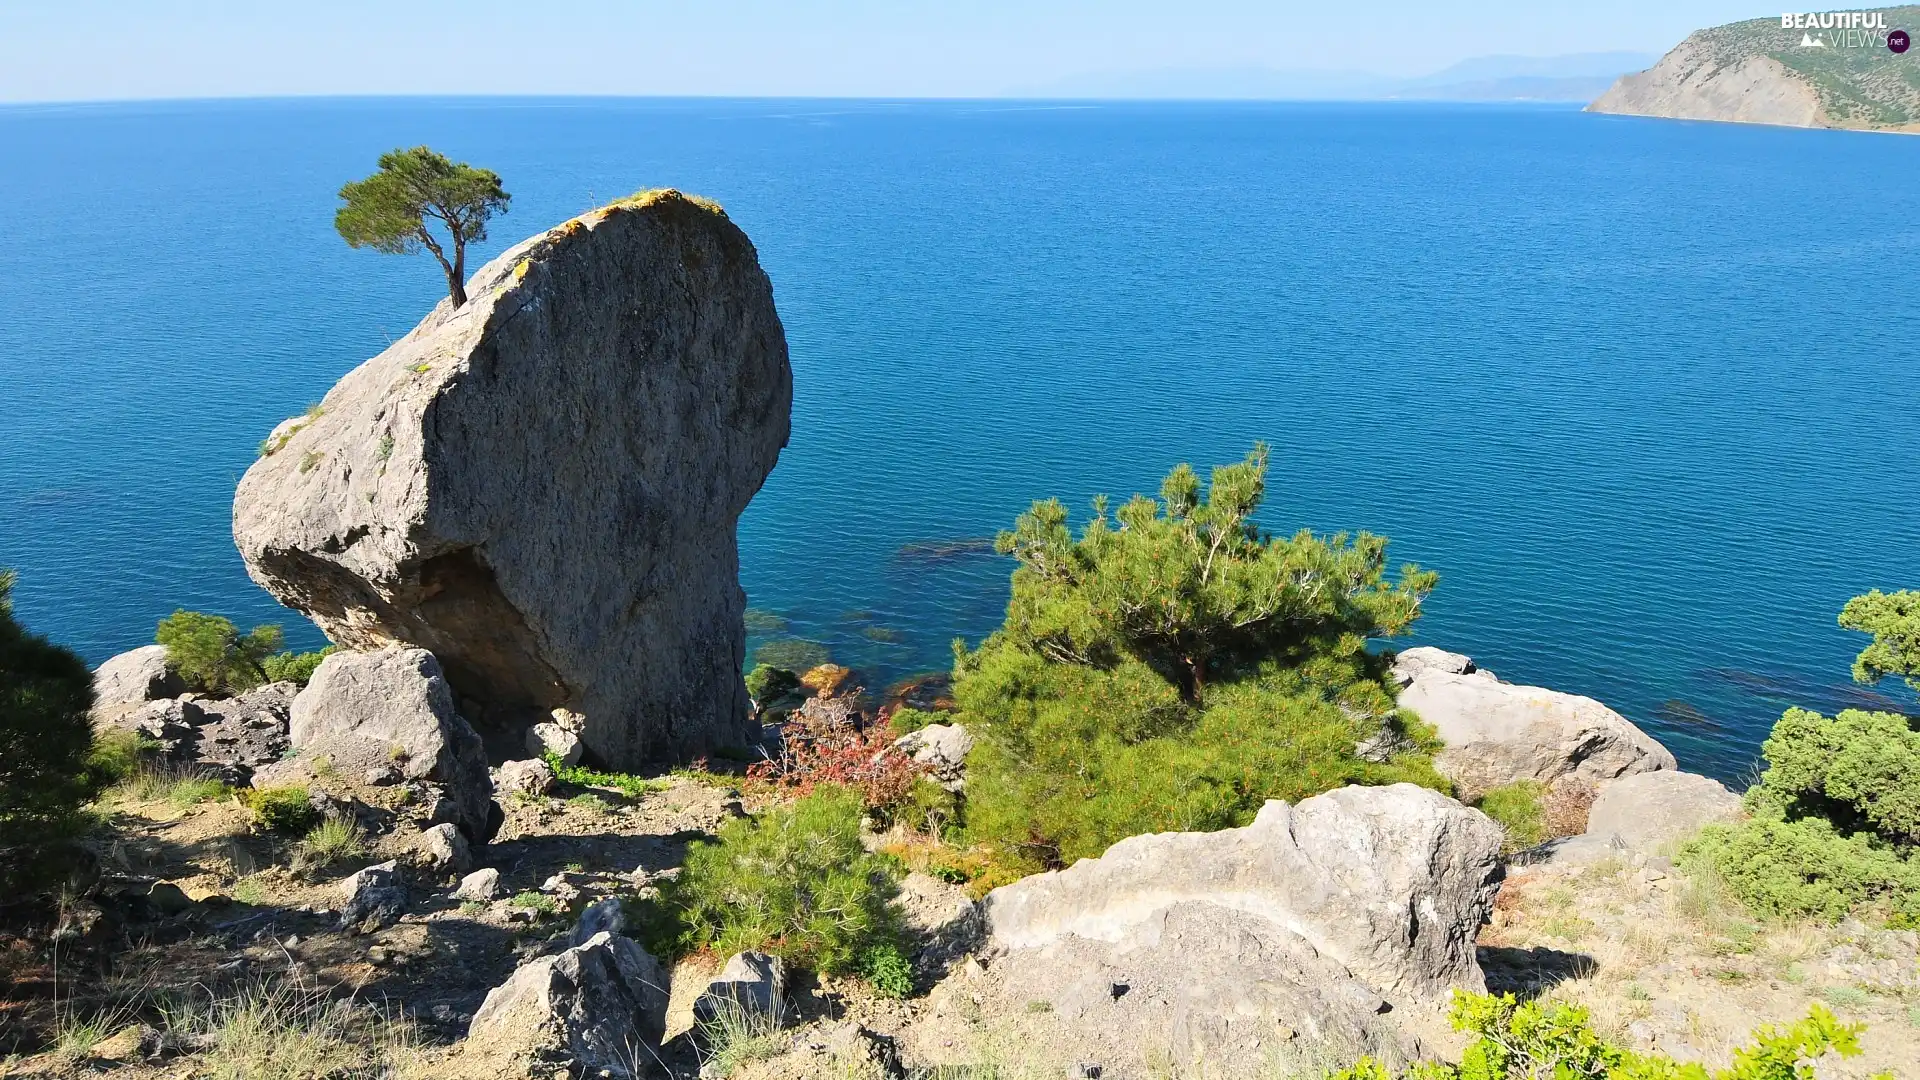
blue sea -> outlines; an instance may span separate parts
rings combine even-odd
[[[1835,627],[1837,608],[1856,592],[1920,585],[1920,401],[1914,319],[1920,301],[1920,142],[1910,138],[1603,117],[1550,107],[836,101],[339,99],[0,108],[0,562],[21,572],[16,605],[27,624],[97,660],[150,640],[155,621],[180,606],[285,624],[295,644],[318,645],[318,633],[249,583],[229,537],[230,494],[267,431],[414,324],[444,290],[433,263],[348,250],[330,227],[336,190],[391,147],[426,143],[501,173],[514,199],[481,256],[608,199],[644,187],[673,186],[717,198],[756,241],[789,335],[796,378],[792,443],[741,523],[742,575],[752,605],[861,670],[870,687],[949,664],[952,639],[977,640],[999,623],[1010,566],[984,542],[1034,499],[1150,491],[1171,465],[1232,462],[1262,439],[1275,448],[1263,524],[1272,531],[1366,529],[1392,537],[1391,554],[1443,575],[1412,640],[1466,652],[1503,677],[1596,696],[1652,730],[1690,767],[1738,779],[1783,706],[1912,700],[1901,687],[1853,688],[1847,666],[1862,640]]]

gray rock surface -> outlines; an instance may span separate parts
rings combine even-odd
[[[1770,56],[1727,57],[1695,35],[1665,55],[1651,70],[1625,76],[1588,107],[1591,112],[1805,127],[1828,126],[1818,93],[1811,84]]]
[[[526,728],[559,707],[583,714],[586,747],[611,768],[632,769],[651,757],[688,757],[750,742],[749,702],[740,675],[745,657],[744,594],[738,582],[736,521],[788,441],[792,372],[770,285],[746,236],[714,205],[669,191],[634,198],[585,214],[513,247],[474,274],[463,309],[443,302],[404,338],[339,381],[314,415],[286,423],[240,482],[234,505],[234,537],[252,577],[282,602],[310,615],[342,648],[368,650],[401,641],[433,650],[461,695],[485,706],[472,720],[519,746]]]
[[[783,962],[777,957],[757,952],[743,952],[730,957],[720,973],[694,1003],[693,1013],[697,1022],[710,1023],[730,1012],[750,1022],[763,1020],[778,1028],[785,1019],[787,978]]]
[[[489,867],[476,870],[463,877],[451,895],[452,899],[473,902],[487,902],[499,897],[501,875],[498,869]]]
[[[95,696],[94,715],[98,722],[109,722],[120,715],[158,699],[178,696],[187,690],[180,680],[167,666],[167,650],[156,644],[140,647],[111,657],[95,670],[92,681]]]
[[[1683,839],[1708,823],[1738,820],[1742,815],[1742,798],[1712,778],[1671,770],[1630,775],[1609,784],[1599,793],[1589,812],[1587,834],[1600,838],[1617,837],[1627,848],[1650,852],[1667,842]]]
[[[554,772],[545,760],[530,759],[504,762],[498,769],[496,786],[499,794],[503,796],[515,795],[527,798],[543,796],[552,790],[557,780]]]
[[[937,780],[950,790],[963,790],[967,756],[975,741],[962,725],[954,724],[932,724],[898,738],[893,745],[917,762],[928,766]]]
[[[1076,1053],[1109,1062],[1157,1054],[1182,1062],[1205,1061],[1209,1076],[1263,1073],[1306,1044],[1330,1060],[1366,1053],[1401,1063],[1413,1057],[1418,1042],[1395,1022],[1394,1006],[1441,1002],[1449,988],[1483,989],[1473,941],[1501,880],[1500,829],[1485,816],[1433,791],[1404,784],[1379,788],[1344,788],[1292,805],[1269,801],[1249,827],[1212,833],[1160,834],[1123,839],[1098,858],[996,889],[984,904],[993,973],[1008,1001],[1046,1001]]]
[[[627,926],[624,902],[618,897],[606,897],[585,906],[570,935],[570,945],[580,946],[601,933],[623,934]]]
[[[1485,985],[1475,959],[1474,940],[1501,879],[1501,830],[1492,820],[1436,792],[1409,784],[1338,789],[1291,806],[1271,800],[1248,827],[1209,833],[1168,833],[1133,837],[1114,844],[1103,856],[993,890],[983,904],[990,946],[1008,953],[1043,948],[1067,937],[1114,945],[1150,932],[1161,912],[1184,903],[1240,912],[1302,939],[1313,952],[1349,970],[1383,997],[1434,998],[1453,986],[1477,991]]]
[[[404,912],[408,899],[406,887],[399,874],[397,861],[390,861],[367,867],[342,880],[338,887],[345,899],[339,915],[342,928],[356,926],[370,920],[379,925],[391,925]]]
[[[1400,694],[1399,703],[1436,728],[1446,747],[1436,757],[1437,768],[1457,784],[1462,798],[1472,801],[1492,787],[1523,779],[1597,787],[1628,774],[1675,769],[1674,755],[1628,720],[1594,699],[1541,688],[1501,683],[1468,675],[1429,670],[1421,672]]]
[[[420,849],[430,866],[436,870],[463,873],[471,867],[472,859],[468,842],[457,826],[451,823],[443,823],[424,830],[420,836]]]
[[[356,771],[390,763],[410,779],[431,782],[442,790],[450,805],[446,816],[474,840],[483,842],[491,836],[492,785],[481,740],[453,708],[452,694],[434,656],[422,649],[392,647],[371,652],[335,651],[318,666],[307,688],[293,700],[290,739],[306,758],[329,757],[336,769]]]
[[[1463,654],[1453,653],[1431,646],[1420,646],[1403,650],[1394,655],[1391,667],[1392,676],[1397,685],[1404,687],[1410,684],[1418,675],[1430,671],[1437,671],[1449,674],[1473,674],[1477,669],[1471,658]]]
[[[291,681],[264,685],[231,698],[200,700],[199,704],[204,715],[191,754],[194,760],[230,767],[246,775],[283,757],[290,745],[289,732],[292,704],[301,689]]]
[[[600,934],[583,944],[523,965],[504,983],[490,991],[469,1025],[468,1041],[480,1046],[504,1044],[524,1051],[536,1059],[564,1064],[589,1076],[601,1069],[624,1079],[644,1075],[658,1053],[665,1026],[668,992],[668,977],[658,962],[637,943],[615,934]]]
[[[538,758],[550,753],[560,760],[562,767],[571,767],[580,763],[584,754],[584,745],[577,734],[555,723],[545,722],[530,727],[526,740],[526,750]]]

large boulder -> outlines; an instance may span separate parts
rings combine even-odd
[[[108,723],[123,715],[137,710],[149,702],[182,694],[186,689],[177,675],[167,666],[167,648],[156,644],[133,649],[110,658],[95,670],[92,680],[95,698],[94,715],[99,722]]]
[[[1625,777],[1603,788],[1593,804],[1588,817],[1587,834],[1604,840],[1616,837],[1628,848],[1650,852],[1665,843],[1685,838],[1709,823],[1736,821],[1743,815],[1742,798],[1712,778],[1670,769]]]
[[[309,761],[325,756],[335,769],[355,776],[372,767],[393,766],[408,778],[428,782],[452,805],[446,817],[477,842],[490,838],[493,826],[492,785],[481,739],[454,708],[451,690],[434,656],[423,649],[392,647],[371,652],[335,651],[319,664],[307,687],[292,702],[290,734],[292,744]]]
[[[513,247],[474,274],[464,308],[443,301],[412,332],[344,377],[312,412],[281,425],[238,485],[233,534],[252,577],[281,601],[309,615],[344,649],[369,649],[404,641],[439,656],[473,721],[521,747],[525,729],[559,707],[584,715],[583,742],[604,763],[629,770],[650,757],[691,756],[753,739],[744,685],[744,594],[738,582],[736,520],[774,465],[790,431],[791,375],[783,331],[753,245],[716,205],[669,191],[640,195],[578,217]]]
[[[519,967],[507,981],[489,992],[471,1022],[462,1053],[484,1059],[512,1058],[563,1066],[583,1074],[638,1078],[658,1057],[668,1006],[668,978],[659,963],[637,943],[614,933],[599,933],[585,943]]]
[[[1484,984],[1475,959],[1474,938],[1500,881],[1502,831],[1489,818],[1429,789],[1400,783],[1382,787],[1345,787],[1290,805],[1269,800],[1248,827],[1208,833],[1166,833],[1132,837],[1114,844],[1102,856],[993,890],[984,903],[990,944],[1003,950],[1034,949],[1068,934],[1088,940],[1119,941],[1162,910],[1187,900],[1245,912],[1284,926],[1385,993],[1430,997],[1455,986],[1478,990]]]
[[[1250,826],[1212,833],[1173,833],[1132,837],[1113,845],[1103,856],[995,889],[984,902],[989,949],[998,955],[991,968],[1018,999],[1041,1000],[1096,1052],[1114,1032],[1137,1044],[1143,1032],[1166,1042],[1155,1051],[1221,1068],[1259,1063],[1301,1032],[1334,1049],[1406,1058],[1413,1046],[1385,1015],[1394,1003],[1436,1003],[1450,988],[1483,989],[1473,943],[1501,880],[1500,828],[1483,815],[1431,790],[1405,785],[1340,789],[1292,805],[1269,801]]]
[[[1676,768],[1675,758],[1667,749],[1621,715],[1592,698],[1430,668],[1417,674],[1400,694],[1399,703],[1436,728],[1445,747],[1436,757],[1437,768],[1457,784],[1462,798],[1472,801],[1491,788],[1522,779],[1593,789],[1625,775]]]

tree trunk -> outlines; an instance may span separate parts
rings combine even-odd
[[[455,255],[453,263],[448,269],[449,286],[453,304],[456,309],[464,306],[468,299],[464,286],[464,242],[455,234]]]

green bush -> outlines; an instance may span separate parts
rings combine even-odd
[[[1267,451],[1260,445],[1246,461],[1214,470],[1205,499],[1194,471],[1183,464],[1165,479],[1159,500],[1137,495],[1109,517],[1104,497],[1077,540],[1057,499],[1035,504],[996,545],[1017,560],[1005,624],[972,653],[957,649],[954,694],[977,745],[968,763],[968,833],[1030,868],[1064,865],[1136,833],[1245,825],[1267,799],[1299,800],[1345,784],[1408,781],[1451,790],[1431,765],[1417,722],[1399,713],[1367,640],[1400,632],[1411,623],[1436,576],[1407,565],[1396,584],[1385,579],[1385,539],[1372,536],[1264,536],[1249,519],[1263,497]],[[1386,764],[1361,759],[1355,747],[1384,728],[1400,732],[1405,750]]]
[[[1593,1031],[1587,1009],[1562,1002],[1518,1001],[1511,995],[1468,994],[1456,990],[1450,1017],[1456,1030],[1476,1036],[1456,1064],[1424,1061],[1397,1075],[1404,1080],[1698,1080],[1813,1080],[1813,1062],[1831,1051],[1842,1057],[1857,1057],[1863,1024],[1843,1024],[1819,1004],[1811,1005],[1806,1018],[1783,1030],[1768,1023],[1753,1031],[1753,1045],[1734,1051],[1731,1068],[1709,1070],[1698,1062],[1681,1062],[1658,1052],[1642,1054],[1612,1044]],[[1395,1080],[1396,1073],[1370,1057],[1331,1075],[1329,1080]],[[1891,1074],[1881,1073],[1873,1080],[1892,1080]]]
[[[1861,904],[1883,897],[1892,901],[1903,921],[1920,917],[1920,867],[1863,833],[1840,833],[1829,821],[1816,817],[1792,820],[1758,817],[1738,825],[1709,825],[1681,851],[1681,865],[1692,872],[1716,872],[1753,914],[1774,917],[1807,917],[1836,922]]]
[[[1857,657],[1853,671],[1856,680],[1867,685],[1889,675],[1902,676],[1915,690],[1920,690],[1920,592],[1904,591],[1888,594],[1875,590],[1849,600],[1838,617],[1840,627],[1871,634],[1874,640]]]
[[[267,831],[291,835],[302,835],[321,823],[322,814],[311,805],[309,789],[304,786],[290,785],[274,787],[249,789],[242,793],[242,801],[250,811],[256,824]]]
[[[242,637],[232,622],[224,617],[179,609],[158,624],[154,640],[168,650],[168,663],[190,687],[210,693],[243,692],[268,680],[264,665],[282,647],[283,639],[279,626],[261,625]]]
[[[716,841],[692,844],[680,876],[663,886],[659,905],[669,922],[670,951],[710,948],[727,953],[759,949],[830,974],[858,971],[863,952],[897,942],[899,930],[890,902],[897,893],[898,868],[889,860],[867,851],[861,841],[862,801],[846,789],[823,787],[789,805],[772,809],[758,818],[731,821],[721,827]]]
[[[1504,848],[1509,854],[1535,846],[1547,839],[1548,830],[1545,810],[1546,786],[1535,780],[1520,780],[1490,789],[1481,798],[1475,806],[1505,829],[1506,837]]]
[[[86,771],[92,787],[98,790],[131,780],[140,773],[159,745],[157,741],[141,733],[121,730],[104,730],[96,733],[86,759]]]
[[[859,970],[876,992],[885,997],[903,999],[911,996],[914,988],[911,963],[898,945],[891,941],[862,950],[859,959]]]
[[[335,646],[329,645],[317,651],[302,653],[284,651],[264,658],[260,664],[264,681],[269,682],[291,681],[303,687],[309,683],[316,669],[326,657],[335,651]]]
[[[888,718],[888,725],[896,738],[935,724],[948,724],[956,718],[943,713],[918,710],[906,707],[902,707],[893,711]]]
[[[560,782],[581,787],[602,787],[614,789],[629,798],[637,798],[652,791],[661,790],[664,784],[637,775],[596,771],[583,766],[566,766],[557,754],[549,751],[541,755]]]
[[[83,823],[81,808],[97,789],[102,777],[89,757],[93,742],[89,714],[93,701],[90,671],[76,653],[28,632],[15,619],[10,595],[16,577],[11,571],[0,571],[0,888],[22,884],[41,860],[27,857],[74,833]]]
[[[793,671],[766,663],[759,663],[745,678],[746,687],[753,700],[763,709],[788,696],[800,692],[801,686],[798,675]]]

